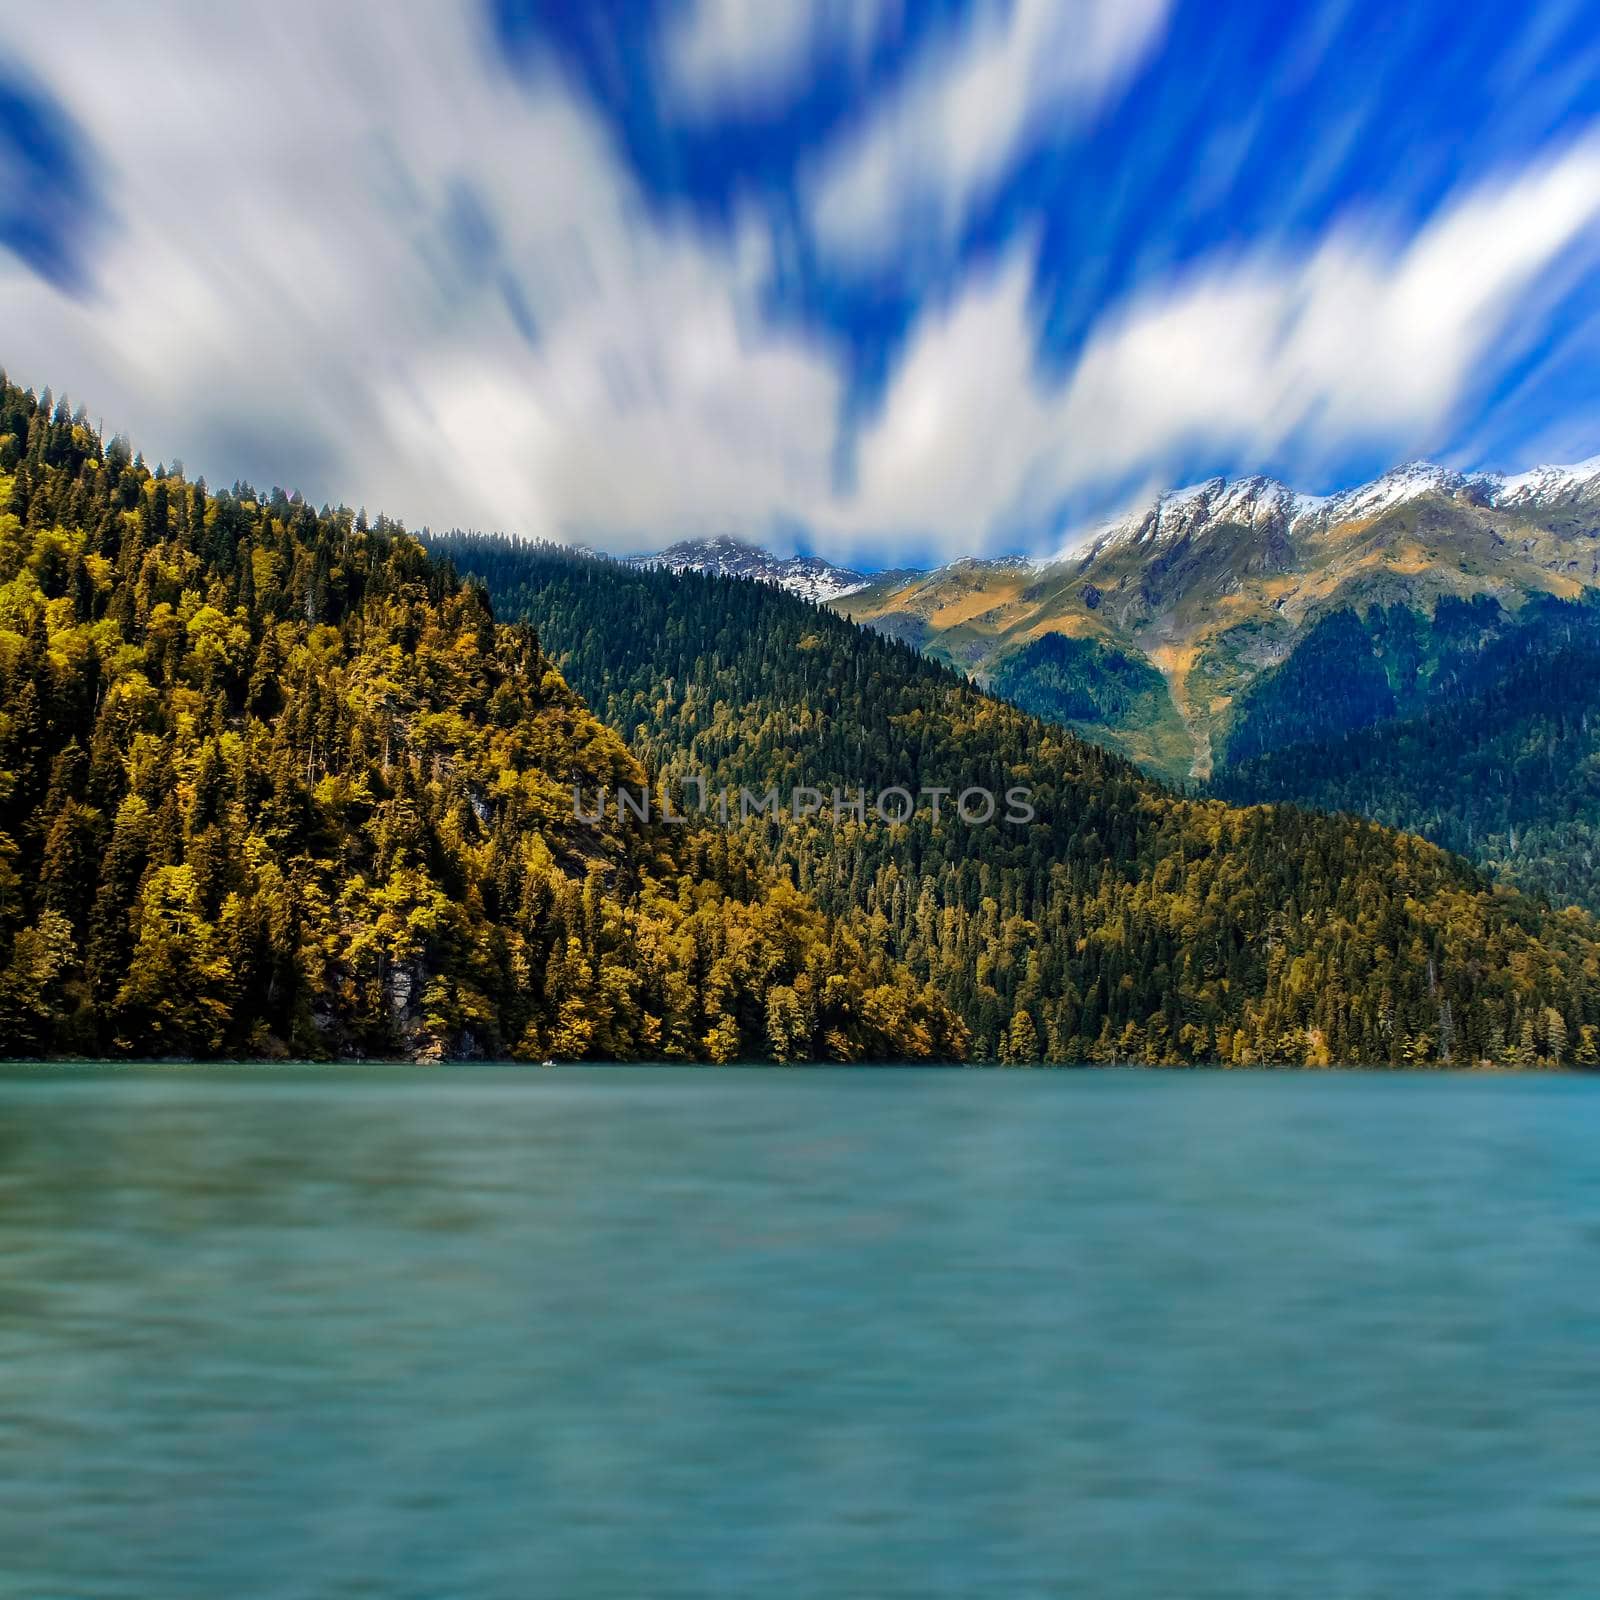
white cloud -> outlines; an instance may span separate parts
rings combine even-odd
[[[1003,273],[966,291],[945,316],[923,322],[877,416],[858,440],[858,488],[847,514],[856,525],[926,533],[953,550],[979,547],[1009,529],[1048,533],[1042,522],[1068,496],[1162,469],[1200,451],[1264,460],[1308,435],[1329,453],[1361,443],[1426,442],[1446,426],[1495,340],[1504,335],[1534,281],[1600,217],[1600,140],[1591,140],[1520,176],[1467,192],[1407,243],[1383,243],[1349,225],[1297,259],[1273,252],[1210,265],[1144,293],[1095,327],[1074,369],[1057,385],[1044,387],[1037,373],[1027,265],[1018,258]]]
[[[899,12],[901,0],[692,0],[669,28],[662,49],[668,87],[680,105],[693,111],[761,108],[793,94],[823,52],[843,52],[847,59],[861,60],[885,19]]]
[[[43,8],[9,18],[10,48],[86,129],[118,215],[96,244],[94,293],[79,300],[0,258],[0,357],[15,378],[69,392],[154,457],[180,457],[218,482],[241,474],[439,526],[470,524],[632,547],[710,531],[770,536],[775,525],[806,524],[829,553],[868,561],[1051,537],[1054,510],[1207,452],[1249,460],[1371,441],[1407,454],[1438,440],[1491,353],[1526,341],[1531,299],[1600,213],[1600,140],[1460,196],[1409,241],[1346,226],[1298,257],[1272,250],[1214,260],[1147,288],[1094,326],[1074,368],[1053,384],[1041,382],[1029,267],[1022,253],[917,324],[876,416],[843,437],[844,368],[837,352],[770,323],[760,304],[771,267],[763,224],[738,224],[724,241],[650,215],[595,119],[558,82],[513,83],[462,15],[301,0],[220,15],[199,0],[172,0],[127,29],[110,0],[84,7],[69,51]],[[1000,148],[962,94],[951,97],[943,171],[955,196]],[[835,485],[839,457],[853,461],[854,482]],[[1034,26],[1019,8],[1004,36]]]
[[[1024,148],[1060,122],[1070,124],[1097,107],[1147,54],[1160,35],[1171,0],[1013,0],[1009,6],[989,0],[965,33],[949,39],[889,99],[870,113],[858,136],[841,140],[815,174],[808,195],[813,228],[823,248],[838,261],[867,266],[919,244],[944,241],[960,227],[968,208]]]
[[[636,536],[763,527],[776,505],[825,492],[835,446],[840,380],[830,359],[763,322],[753,302],[767,269],[763,234],[742,226],[726,244],[652,221],[591,116],[554,80],[531,90],[506,76],[463,13],[297,0],[220,16],[196,0],[174,0],[127,29],[109,2],[89,8],[64,51],[57,26],[39,10],[8,22],[12,46],[82,125],[102,158],[118,217],[93,264],[97,290],[81,301],[0,263],[0,323],[13,376],[71,392],[146,449],[227,481],[240,472],[438,525],[476,522],[535,534]],[[538,336],[524,339],[514,307],[526,307]]]

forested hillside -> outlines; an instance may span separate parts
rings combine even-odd
[[[1337,609],[1317,619],[1283,663],[1263,673],[1236,699],[1223,766],[1235,766],[1278,748],[1340,739],[1353,731],[1467,697],[1498,680],[1510,659],[1519,659],[1584,613],[1585,608],[1539,595],[1513,616],[1491,595],[1464,600],[1444,595],[1429,611],[1402,604]]]
[[[887,956],[883,934],[862,917],[829,918],[718,834],[575,822],[571,786],[643,782],[635,757],[573,695],[527,626],[497,626],[488,601],[394,525],[247,488],[217,495],[102,444],[81,416],[0,381],[0,1049],[9,1054],[460,1056],[826,1060],[959,1058],[967,1040],[958,1018]]]
[[[1031,713],[1070,728],[1090,740],[1121,751],[1148,771],[1178,775],[1186,773],[1193,754],[1191,740],[1176,712],[1165,680],[1150,662],[1096,638],[1079,638],[1050,630],[1001,660],[988,677],[991,691]]]
[[[1488,600],[1467,608],[1441,602],[1434,624],[1410,612],[1335,613],[1288,662],[1254,686],[1234,737],[1248,758],[1219,772],[1212,788],[1231,801],[1285,800],[1357,813],[1411,829],[1471,858],[1493,875],[1561,906],[1575,903],[1600,912],[1600,596],[1578,601],[1532,600],[1514,623]]]
[[[764,859],[789,867],[826,910],[861,909],[910,972],[951,1000],[972,1028],[977,1054],[1005,1059],[1427,1063],[1487,1059],[1505,1063],[1595,1060],[1600,947],[1586,915],[1544,913],[1515,894],[1494,891],[1461,859],[1370,823],[1276,807],[1236,808],[1166,793],[1127,762],[995,699],[907,647],[770,587],[733,579],[630,570],[607,561],[491,537],[458,535],[432,541],[462,570],[484,578],[502,614],[535,623],[569,679],[659,774],[705,774],[715,786],[1031,787],[1038,818],[1029,828],[934,823],[925,812],[898,828],[823,813],[797,823],[751,818],[741,836]]]

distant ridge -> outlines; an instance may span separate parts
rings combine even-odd
[[[681,541],[657,553],[630,558],[628,565],[741,577],[776,585],[803,598],[822,604],[865,588],[869,580],[863,573],[838,566],[816,556],[779,557],[760,547],[727,535],[714,538]]]
[[[1253,528],[1275,522],[1290,532],[1377,517],[1390,508],[1432,494],[1452,497],[1463,494],[1485,505],[1510,508],[1567,505],[1592,498],[1600,502],[1600,455],[1572,465],[1542,465],[1516,475],[1486,472],[1462,473],[1421,460],[1401,464],[1371,481],[1327,496],[1298,493],[1281,481],[1259,474],[1231,480],[1219,477],[1161,494],[1144,508],[1103,523],[1062,551],[1060,559],[1072,559],[1122,541],[1172,540],[1223,524]]]
[[[902,583],[960,571],[969,575],[1043,572],[1061,563],[1083,560],[1120,543],[1169,544],[1221,527],[1307,532],[1378,517],[1391,508],[1430,495],[1461,497],[1486,506],[1524,511],[1568,507],[1592,501],[1600,507],[1600,454],[1579,463],[1539,465],[1521,473],[1461,472],[1422,460],[1402,463],[1370,481],[1326,495],[1305,493],[1262,473],[1234,479],[1219,476],[1160,493],[1144,505],[1081,531],[1055,557],[1035,558],[1019,554],[965,555],[933,569],[856,570],[813,556],[778,556],[761,545],[729,535],[683,540],[657,552],[629,557],[625,564],[748,578],[771,583],[816,602],[829,603],[892,579]]]

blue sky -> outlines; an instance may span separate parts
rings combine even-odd
[[[1469,6],[1182,0],[598,0],[410,6],[294,0],[263,8],[157,0],[137,13],[89,0],[66,28],[42,6],[0,19],[0,360],[15,379],[66,391],[147,451],[224,483],[241,476],[435,525],[490,526],[632,550],[723,531],[872,564],[1014,549],[1048,552],[1152,490],[1214,474],[1266,471],[1310,492],[1335,489],[1421,454],[1461,467],[1519,468],[1600,449],[1600,0]]]

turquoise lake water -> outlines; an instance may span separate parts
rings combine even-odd
[[[339,1597],[1054,1597],[1261,1600],[1600,1596],[1600,1081],[1579,1078],[1261,1074],[236,1068],[0,1069],[0,1596],[38,1600]]]

